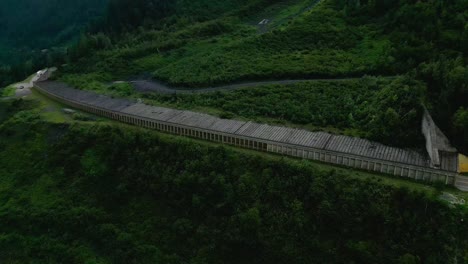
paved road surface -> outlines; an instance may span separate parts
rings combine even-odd
[[[31,94],[31,89],[34,85],[34,81],[35,82],[41,77],[37,74],[35,74],[30,80],[29,82],[24,82],[13,85],[16,88],[15,95],[16,98],[20,98],[28,95]]]
[[[22,98],[31,94],[31,88],[33,88],[35,82],[40,81],[41,81],[41,78],[46,79],[50,76],[51,73],[57,70],[57,68],[49,68],[51,69],[46,69],[39,71],[35,74],[24,81],[12,85],[16,90],[14,96],[0,98],[1,101],[9,100],[15,98]]]

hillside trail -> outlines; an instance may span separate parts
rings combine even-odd
[[[260,21],[257,25],[258,30],[258,34],[261,35],[269,32],[278,27],[279,27],[296,18],[299,17],[305,13],[310,11],[316,7],[319,3],[323,1],[324,0],[314,0],[310,5],[306,7],[301,9],[300,11],[285,18],[279,21],[277,21],[273,18],[265,18]],[[274,25],[272,26],[269,25]]]

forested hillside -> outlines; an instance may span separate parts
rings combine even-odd
[[[48,48],[57,44],[63,44],[77,37],[82,30],[93,20],[104,16],[104,11],[107,5],[108,0],[92,0],[70,1],[46,0],[41,1],[21,0],[3,0],[0,6],[0,20],[1,18],[0,38],[4,44],[14,47],[26,47],[36,49]]]
[[[10,103],[0,102],[0,234],[0,253],[3,263],[270,263],[384,263],[414,264],[465,263],[468,259],[468,233],[466,208],[450,206],[436,199],[438,194],[432,187],[413,184],[389,185],[385,178],[342,169],[336,169],[306,161],[297,161],[162,135],[146,130],[95,122],[51,123],[43,118],[34,101],[14,101]]]
[[[96,24],[99,20],[103,20],[107,8],[108,0],[82,0],[78,1],[64,0],[1,0],[0,5],[0,87],[12,82],[20,80],[34,71],[43,67],[65,63],[66,48],[79,38],[80,34],[86,31],[90,23]]]
[[[70,109],[33,91],[24,98],[7,98],[15,88],[0,89],[0,263],[233,263],[262,263],[451,264],[468,263],[468,225],[467,194],[438,183],[420,183],[392,177],[174,136],[134,127]],[[3,0],[0,4],[0,88],[20,80],[42,67],[58,66],[55,78],[78,88],[118,97],[126,97],[149,104],[205,112],[218,116],[351,135],[401,147],[424,151],[424,140],[420,134],[421,118],[425,105],[459,150],[468,154],[468,0],[458,0],[98,0],[69,1],[49,0]],[[185,94],[142,93],[128,82],[136,79],[188,90]],[[249,82],[246,87],[206,93],[192,93],[192,89]],[[285,80],[301,79],[297,82],[251,86],[251,82]]]
[[[454,144],[463,152],[468,152],[468,70],[466,66],[468,41],[468,1],[343,1],[337,0],[309,1],[305,0],[273,1],[262,0],[250,1],[130,1],[111,1],[108,19],[71,49],[70,58],[73,63],[65,70],[65,79],[104,83],[145,74],[174,86],[201,87],[255,80],[318,78],[345,78],[378,75],[388,76],[405,75],[405,79],[421,81],[425,91],[417,98],[410,95],[412,108],[405,107],[398,90],[388,90],[388,98],[395,98],[393,105],[378,110],[389,114],[376,130],[389,131],[393,130],[387,123],[399,125],[410,136],[405,138],[395,137],[391,143],[383,138],[368,137],[390,144],[419,141],[410,133],[419,126],[423,103],[428,108],[438,123]],[[265,32],[260,32],[258,22],[265,18],[272,20]],[[304,125],[303,121],[298,123],[296,117],[281,116],[287,122]],[[419,113],[410,124],[404,120],[415,112]],[[320,120],[310,120],[307,124],[317,125]],[[282,101],[272,101],[271,105],[279,105]],[[399,85],[411,87],[415,84],[406,83]],[[271,118],[269,113],[258,118]],[[336,127],[334,121],[327,126]],[[353,123],[352,116],[346,122]],[[83,87],[97,87],[84,84]],[[350,126],[343,129],[354,129]]]

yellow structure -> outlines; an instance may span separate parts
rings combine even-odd
[[[459,167],[460,173],[468,173],[468,157],[461,154],[459,154]]]

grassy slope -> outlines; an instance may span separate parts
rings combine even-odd
[[[270,85],[253,88],[246,88],[234,91],[229,91],[201,94],[160,95],[156,94],[143,96],[148,104],[161,105],[217,114],[223,117],[248,119],[263,122],[305,128],[309,130],[320,130],[379,140],[388,144],[399,145],[394,142],[394,137],[398,137],[403,141],[399,144],[404,146],[417,145],[421,143],[419,132],[413,133],[407,131],[418,131],[419,120],[417,112],[418,107],[411,106],[421,94],[411,97],[409,91],[405,93],[409,102],[399,114],[409,116],[390,129],[390,124],[383,125],[387,129],[392,130],[392,136],[384,136],[385,131],[378,130],[383,127],[378,120],[385,119],[381,112],[385,112],[388,88],[396,79],[365,78],[358,80],[328,81],[314,81],[291,85]],[[409,89],[417,90],[416,85]],[[400,134],[399,130],[405,131]]]
[[[188,23],[182,19],[178,23],[163,30],[135,32],[123,36],[114,48],[99,52],[92,58],[88,58],[86,71],[99,72],[105,78],[119,77],[134,73],[153,72],[156,77],[172,84],[195,86],[203,86],[242,80],[265,79],[280,79],[284,78],[324,76],[328,77],[361,75],[378,72],[386,58],[389,42],[371,25],[354,26],[346,24],[342,14],[333,8],[333,1],[324,1],[309,12],[297,14],[297,10],[303,9],[305,1],[290,1],[289,8],[277,9],[269,15],[272,20],[284,21],[284,17],[290,17],[289,22],[267,34],[258,35],[256,26],[251,23],[260,16],[256,13],[241,17],[227,15],[201,23]]]
[[[172,62],[155,70],[155,77],[173,84],[186,85],[203,85],[244,80],[266,79],[270,78],[279,79],[288,78],[352,76],[375,73],[384,57],[387,45],[385,39],[376,39],[374,30],[370,26],[354,27],[347,25],[339,13],[330,6],[330,1],[325,1],[310,12],[304,14],[297,18],[290,24],[271,33],[260,35],[253,35],[232,40],[222,38],[213,43],[192,44],[181,52],[175,52],[163,58]]]
[[[16,89],[14,86],[7,86],[7,87],[0,89],[1,93],[0,92],[0,97],[10,97],[15,95]]]

